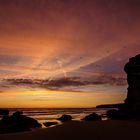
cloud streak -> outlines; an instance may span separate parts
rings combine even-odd
[[[29,90],[27,89],[34,90],[44,89],[47,90],[57,90],[72,91],[76,91],[78,90],[74,88],[79,86],[80,91],[84,91],[84,89],[83,87],[88,87],[89,85],[94,87],[94,86],[98,85],[102,85],[121,86],[126,86],[126,79],[123,77],[118,76],[114,75],[98,75],[96,76],[85,79],[78,77],[70,77],[57,79],[53,80],[31,79],[5,79],[1,81],[1,90],[2,89],[8,91],[9,91],[13,88],[11,87],[18,87],[18,90]],[[2,85],[6,85],[6,87],[4,86],[2,86]],[[81,86],[82,88],[80,89]]]
[[[8,0],[0,0],[0,7],[1,18],[0,25],[0,69],[6,73],[0,71],[1,78],[5,78],[9,70],[8,78],[47,78],[54,78],[72,76],[73,73],[78,73],[78,71],[85,73],[87,72],[87,78],[88,72],[79,68],[85,67],[91,64],[101,65],[105,65],[101,73],[108,71],[109,73],[113,67],[110,61],[112,60],[116,66],[120,63],[120,65],[124,64],[127,59],[140,51],[138,46],[137,49],[129,49],[139,44],[139,36],[140,32],[139,27],[140,21],[138,17],[140,13],[139,2],[138,0],[119,1],[97,0],[93,1],[89,0],[85,1],[81,0],[74,1],[70,0],[65,1],[61,0],[34,0],[25,0],[24,2],[20,0],[13,0],[12,2]],[[125,60],[125,61],[117,63],[116,59],[120,60],[120,55],[113,55],[118,52],[121,54],[121,59]],[[100,69],[94,68],[90,69],[97,72],[95,73],[100,73]],[[116,73],[123,73],[124,70],[116,69]],[[110,65],[107,65],[109,61]]]
[[[129,58],[140,52],[140,41],[139,43],[140,29],[139,27],[140,23],[140,4],[139,0],[93,0],[95,1],[87,0],[33,0],[0,0],[0,18],[1,16],[0,25],[0,85],[1,91],[24,91],[41,90],[39,89],[47,90],[82,91],[82,93],[86,91],[96,91],[99,85],[102,87],[100,92],[105,93],[112,92],[121,93],[122,87],[126,86],[126,77],[123,71],[124,64],[128,61]],[[105,91],[106,84],[110,86]],[[119,92],[114,87],[120,88]]]

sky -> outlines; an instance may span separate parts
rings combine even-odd
[[[127,89],[126,75],[123,69],[124,65],[128,62],[129,58],[136,55],[140,52],[140,17],[140,4],[139,0],[23,0],[0,0],[0,97],[0,107],[92,107],[99,104],[114,103],[118,103],[123,102],[126,97]]]

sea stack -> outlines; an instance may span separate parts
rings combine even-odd
[[[129,113],[133,113],[137,115],[140,115],[140,54],[134,57],[130,58],[128,63],[125,65],[124,70],[127,74],[128,90],[127,97],[125,101],[125,104]]]

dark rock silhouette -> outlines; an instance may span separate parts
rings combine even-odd
[[[118,103],[120,104],[109,104],[101,105],[97,105],[96,108],[118,108],[122,107],[123,103]]]
[[[15,111],[17,112],[13,113],[13,116],[19,116],[23,115],[23,112],[21,111]]]
[[[99,114],[93,113],[91,114],[90,114],[86,116],[84,116],[86,117],[81,120],[90,121],[94,121],[101,120],[101,116],[97,115]]]
[[[9,110],[4,109],[0,109],[0,115],[8,115],[9,114]]]
[[[42,123],[47,127],[49,127],[53,125],[57,125],[59,123],[57,122],[44,122],[46,123]]]
[[[139,115],[140,117],[140,54],[134,57],[130,58],[128,63],[125,65],[124,69],[127,74],[128,90],[127,97],[125,101],[126,108],[129,113],[134,113],[132,114]]]
[[[107,113],[107,117],[111,119],[113,119],[117,117],[118,111],[115,109],[110,109],[112,110],[108,110]]]
[[[65,122],[63,121],[68,121],[72,120],[72,116],[70,115],[64,115],[66,114],[62,115],[59,119],[58,117],[58,120]]]
[[[31,129],[32,128],[41,127],[41,124],[38,123],[37,120],[34,119],[26,116],[21,114],[23,113],[18,111],[14,113],[12,114],[14,115],[9,116],[7,115],[3,116],[3,117],[0,121],[0,133],[10,133],[14,132],[27,131]]]
[[[133,116],[132,115],[125,112],[119,110],[111,109],[112,110],[108,110],[107,113],[107,117],[111,119],[118,120],[128,120],[133,118]]]
[[[119,109],[117,110],[111,110],[107,111],[107,116],[112,119],[135,119],[140,120],[140,54],[139,54],[134,57],[130,58],[129,60],[124,67],[124,71],[125,71],[127,75],[127,79],[128,87],[127,97],[124,102],[123,104],[107,105],[101,105],[97,106],[97,108],[106,107],[115,107]]]

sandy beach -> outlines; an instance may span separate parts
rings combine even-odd
[[[40,140],[38,139],[45,140],[84,140],[88,139],[99,140],[121,140],[128,139],[126,140],[138,139],[140,136],[140,122],[138,121],[120,121],[114,120],[116,121],[111,120],[109,121],[105,121],[85,122],[79,122],[73,121],[62,124],[55,127],[41,129],[37,129],[29,132],[16,133],[12,134],[1,134],[0,136],[0,140]]]

